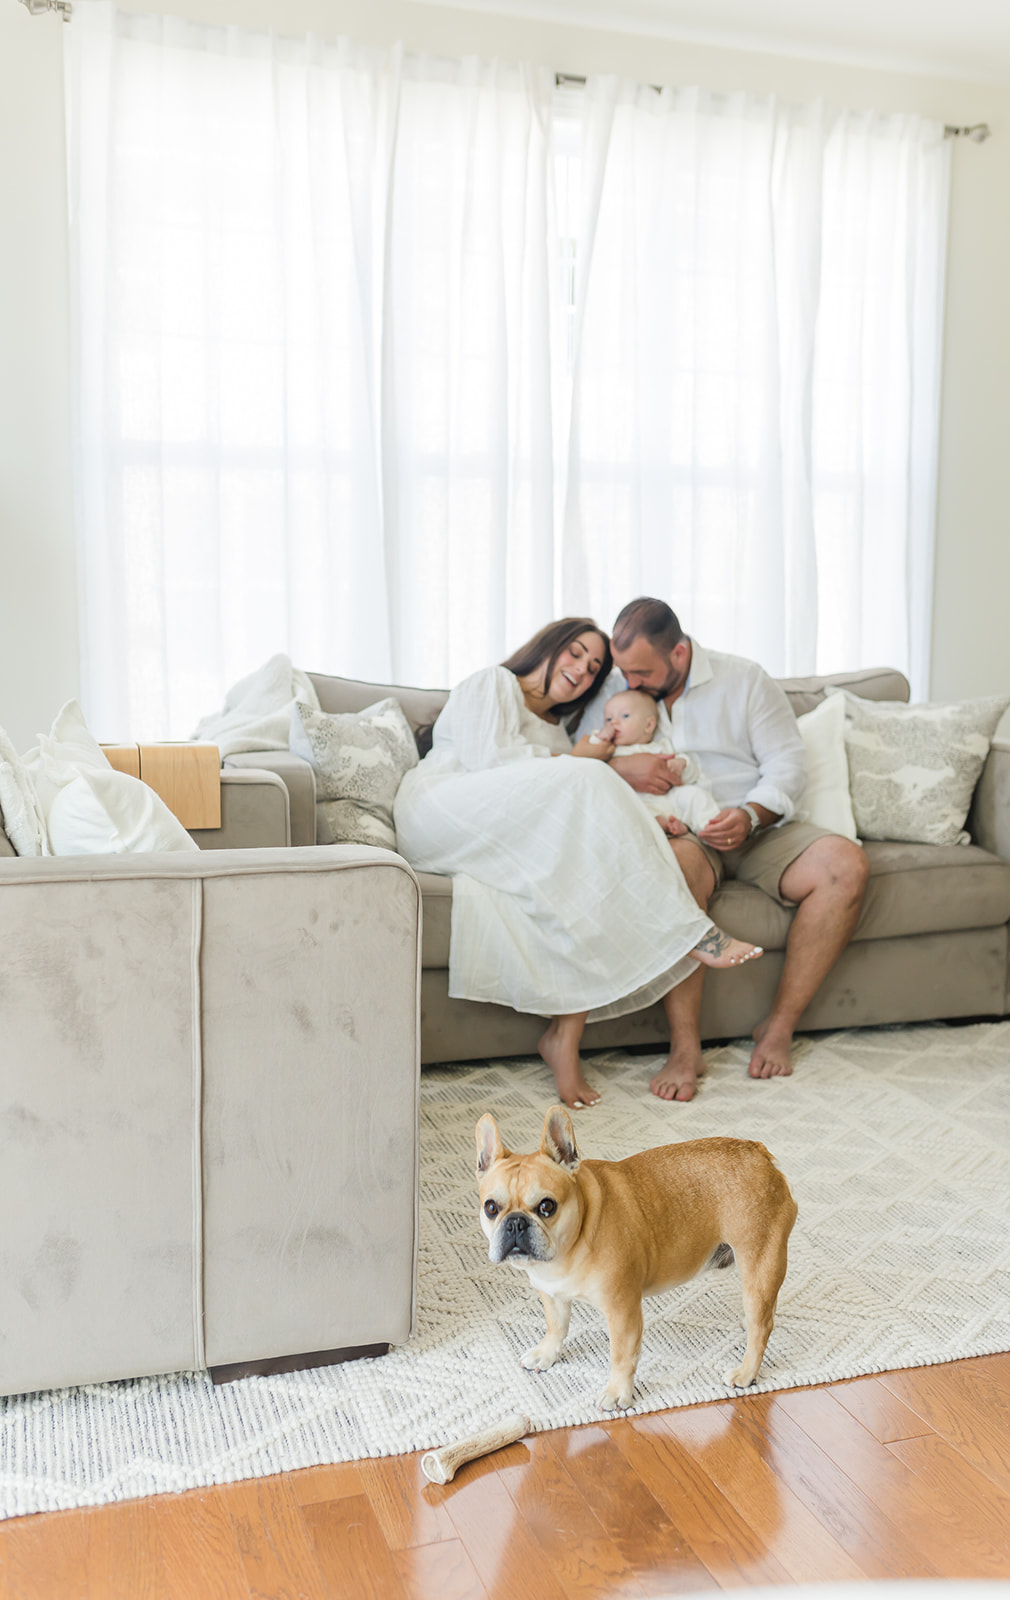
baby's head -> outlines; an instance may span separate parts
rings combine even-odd
[[[612,738],[615,746],[650,743],[658,723],[656,703],[650,695],[641,690],[628,689],[612,695],[605,704],[603,731]]]

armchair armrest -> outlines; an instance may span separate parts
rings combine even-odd
[[[214,829],[189,829],[190,834],[202,850],[210,850],[285,847],[291,844],[290,812],[288,790],[281,778],[274,773],[262,770],[245,769],[238,771],[222,769],[220,779],[221,827]]]
[[[288,790],[290,817],[290,842],[292,846],[316,845],[315,803],[316,799],[314,771],[308,762],[289,751],[258,751],[239,753],[226,757],[223,766],[223,775],[230,769],[257,769],[274,773],[282,780]]]
[[[1010,860],[1010,739],[993,738],[990,751],[975,791],[967,823],[968,830],[976,844],[1006,860]]]

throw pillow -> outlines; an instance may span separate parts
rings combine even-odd
[[[964,824],[995,728],[1010,702],[1010,696],[996,696],[956,703],[927,703],[911,706],[898,702],[867,701],[840,690],[846,704],[846,742],[854,816],[860,838],[943,844],[970,843]]]
[[[419,759],[413,731],[397,699],[389,697],[358,713],[326,714],[298,701],[292,714],[290,749],[311,763],[316,775],[317,843],[351,842],[397,848],[392,806],[402,777]]]
[[[858,837],[849,790],[849,770],[845,740],[845,701],[843,696],[831,695],[810,711],[796,718],[807,754],[808,778],[801,805],[800,818],[853,840]]]
[[[137,778],[113,769],[86,725],[79,703],[70,701],[61,709],[48,735],[40,735],[38,747],[27,754],[24,762],[32,776],[46,820],[51,848],[55,855],[96,854],[198,850],[197,844],[157,794]]]

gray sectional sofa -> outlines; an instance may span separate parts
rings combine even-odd
[[[1010,1011],[1008,983],[1008,922],[1010,918],[1010,741],[996,740],[978,785],[968,825],[973,843],[951,846],[883,842],[866,845],[872,877],[855,937],[802,1019],[801,1027],[808,1030],[974,1016],[1001,1016]],[[540,1020],[497,1006],[450,999],[447,974],[452,891],[450,879],[422,872],[423,911],[421,1013],[421,1061],[431,1063],[531,1053],[542,1028]],[[711,903],[712,916],[730,933],[760,943],[767,952],[763,960],[734,973],[710,973],[706,980],[701,1034],[708,1040],[746,1035],[768,1010],[781,969],[791,915],[756,888],[728,882]],[[324,712],[358,711],[391,693],[398,698],[415,729],[435,720],[447,693],[311,674]],[[231,756],[225,771],[270,770],[288,789],[292,844],[309,845],[315,841],[315,788],[312,768],[296,755],[287,753]],[[821,701],[829,684],[874,700],[908,701],[910,685],[900,672],[887,668],[782,682],[798,717]],[[585,1048],[658,1043],[666,1038],[663,1010],[658,1007],[586,1029]]]

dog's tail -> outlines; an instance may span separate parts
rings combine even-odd
[[[735,1259],[733,1248],[728,1244],[723,1242],[717,1246],[707,1264],[711,1268],[725,1268],[731,1266]]]

